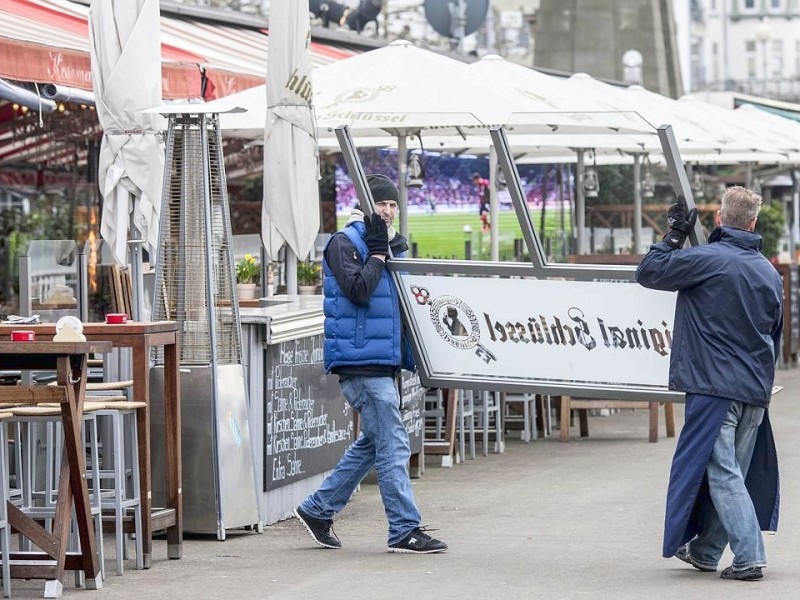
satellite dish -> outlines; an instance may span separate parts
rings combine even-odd
[[[424,0],[424,6],[426,19],[438,34],[448,38],[460,39],[474,32],[484,23],[489,6],[489,0]]]

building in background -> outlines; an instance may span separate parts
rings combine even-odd
[[[684,87],[680,63],[676,22],[673,4],[683,0],[542,0],[534,30],[536,42],[533,66],[569,72],[585,72],[597,78],[636,82],[655,92],[675,98],[683,94]]]
[[[732,91],[790,102],[800,102],[800,0],[691,0],[692,34],[691,39],[692,91]]]

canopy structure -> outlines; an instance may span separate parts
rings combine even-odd
[[[248,28],[210,19],[221,11],[170,12],[164,7],[160,17],[162,61],[162,91],[164,99],[203,98],[207,100],[228,95],[263,83],[269,45],[266,21],[253,21]],[[67,0],[4,0],[0,6],[0,78],[44,84],[48,83],[91,90],[91,69],[89,55],[88,15],[90,7]],[[350,49],[316,41],[311,44],[312,59],[316,67],[331,63],[359,53]]]
[[[346,124],[354,137],[379,139],[390,136],[396,138],[399,158],[398,173],[400,192],[400,231],[407,235],[406,210],[407,196],[405,188],[407,135],[421,135],[462,140],[471,135],[486,135],[488,124],[506,124],[517,134],[525,133],[594,134],[629,132],[656,134],[654,128],[633,113],[622,114],[618,111],[578,112],[561,110],[544,96],[502,94],[484,81],[466,64],[401,40],[375,50],[314,70],[314,100],[319,138],[332,137],[334,128]],[[219,100],[219,107],[232,105],[247,108],[247,113],[226,115],[221,122],[224,129],[252,138],[260,137],[263,126],[264,108],[261,93],[254,89]]]

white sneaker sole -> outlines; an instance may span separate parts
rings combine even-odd
[[[426,550],[414,550],[402,548],[395,548],[389,547],[388,550],[389,553],[414,554],[426,554],[443,553],[447,551],[447,548],[440,549]]]

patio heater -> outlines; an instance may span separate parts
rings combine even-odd
[[[184,527],[186,532],[213,533],[222,541],[228,528],[261,527],[251,440],[247,392],[244,376],[239,309],[236,293],[232,238],[218,115],[202,113],[190,106],[191,112],[169,113],[164,181],[153,309],[153,320],[177,321],[180,334]],[[153,377],[163,377],[163,355],[156,354]],[[157,431],[164,431],[154,423],[153,442],[155,448]],[[161,385],[152,385],[154,390],[161,390]],[[154,416],[164,412],[153,410]]]

